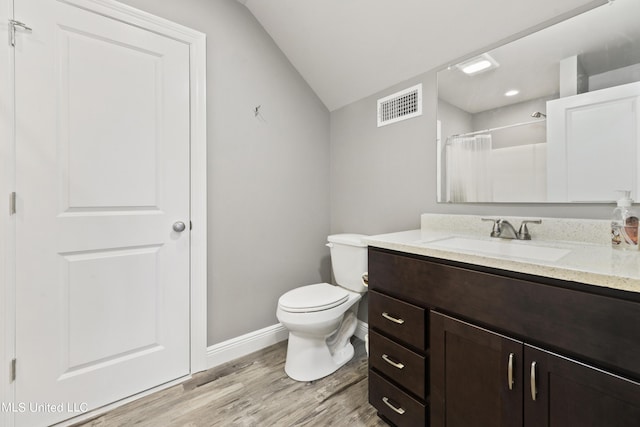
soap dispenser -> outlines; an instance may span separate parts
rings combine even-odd
[[[611,225],[611,239],[612,247],[617,249],[634,250],[638,250],[638,216],[632,208],[633,201],[630,196],[630,191],[622,190],[623,196],[617,202],[617,206],[614,210]]]

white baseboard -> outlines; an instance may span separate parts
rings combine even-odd
[[[209,369],[260,350],[287,339],[288,337],[288,331],[281,323],[273,325],[214,345],[207,347],[206,365],[208,370]],[[354,335],[363,341],[368,332],[368,323],[359,320]]]
[[[288,337],[288,331],[284,326],[279,323],[278,324],[267,327],[208,347],[206,359],[207,369],[214,367],[262,349],[287,339]]]

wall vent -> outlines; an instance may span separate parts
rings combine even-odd
[[[422,115],[422,84],[419,84],[380,99],[377,102],[377,125],[379,127],[418,116]]]

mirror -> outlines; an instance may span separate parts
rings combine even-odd
[[[437,73],[438,83],[438,202],[458,203],[475,202],[610,202],[616,199],[616,190],[631,190],[634,200],[640,199],[640,9],[639,0],[616,0],[479,55],[468,58]]]

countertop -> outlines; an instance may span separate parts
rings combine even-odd
[[[540,276],[633,292],[640,292],[640,252],[614,249],[609,245],[587,241],[539,240],[524,241],[497,239],[484,235],[459,231],[462,229],[436,230],[424,223],[433,223],[434,216],[429,215],[426,221],[423,215],[422,229],[370,236],[365,240],[369,246],[482,266]],[[481,240],[497,240],[512,245],[536,245],[548,248],[566,249],[568,253],[560,258],[552,261],[495,255],[469,250],[449,249],[433,247],[435,241],[452,237],[468,237]],[[596,223],[598,229],[607,224]]]

